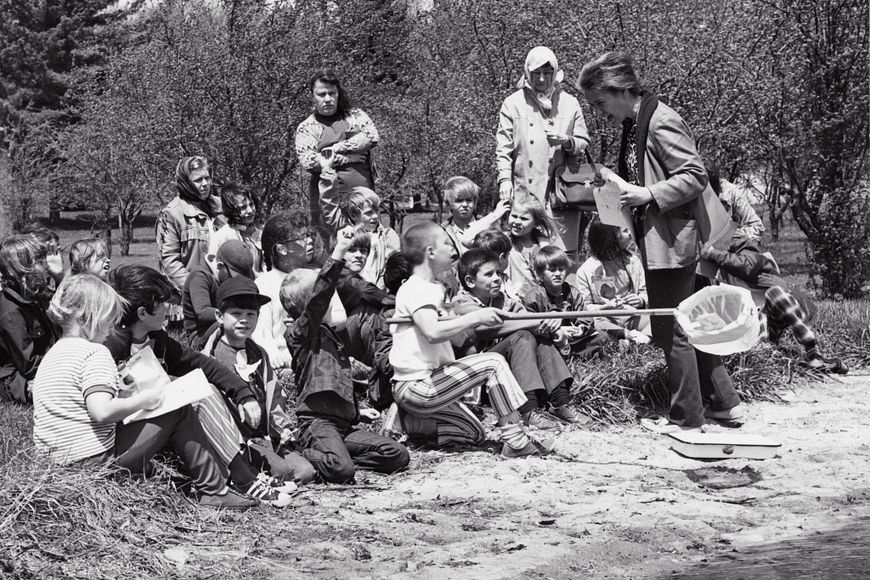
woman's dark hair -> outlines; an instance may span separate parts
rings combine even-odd
[[[228,181],[220,186],[220,195],[222,204],[223,212],[229,224],[234,225],[241,225],[241,217],[240,213],[245,204],[238,205],[237,200],[240,198],[247,198],[256,207],[256,200],[250,191],[246,188],[233,181]]]
[[[348,95],[342,86],[340,81],[332,67],[324,67],[315,72],[309,80],[309,90],[313,92],[315,85],[318,81],[335,86],[338,92],[337,106],[336,111],[337,115],[344,117],[350,110],[352,105]]]
[[[589,226],[588,237],[590,252],[594,257],[603,262],[613,260],[630,255],[628,251],[621,248],[619,240],[619,228],[615,226],[603,224],[599,219],[595,219]]]
[[[138,321],[137,309],[143,306],[149,314],[153,314],[158,304],[168,301],[173,297],[174,291],[172,284],[166,276],[153,268],[136,264],[120,266],[109,273],[108,280],[117,293],[127,301],[120,323],[123,327],[128,327]]]
[[[643,88],[637,76],[632,58],[628,53],[612,51],[604,54],[584,65],[577,80],[576,87],[584,92],[591,90],[607,91],[617,93],[627,91],[635,96],[640,94]]]

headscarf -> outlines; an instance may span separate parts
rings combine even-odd
[[[534,95],[539,104],[544,111],[550,111],[552,107],[552,98],[561,81],[564,79],[564,72],[559,68],[557,59],[553,51],[544,46],[537,46],[530,50],[526,58],[524,68],[524,74],[517,84],[517,88],[527,87]],[[550,64],[554,71],[553,83],[546,91],[542,93],[535,90],[531,82],[531,72],[547,64]]]
[[[205,201],[200,198],[199,190],[190,178],[192,170],[192,166],[199,162],[203,164],[205,168],[210,170],[207,160],[203,157],[199,156],[193,156],[191,157],[183,157],[179,162],[176,169],[176,187],[179,195],[182,199],[206,213],[209,217],[214,218],[220,211],[210,196]]]

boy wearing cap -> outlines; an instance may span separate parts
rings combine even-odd
[[[236,276],[223,281],[217,290],[215,315],[218,327],[206,339],[203,352],[214,358],[225,367],[230,369],[250,387],[253,398],[231,408],[241,433],[255,457],[250,458],[254,464],[270,471],[273,476],[285,481],[294,480],[298,483],[308,483],[314,479],[315,471],[312,465],[293,448],[294,438],[290,419],[285,409],[286,397],[274,374],[268,355],[251,337],[258,321],[260,308],[270,302],[270,298],[259,293],[256,284],[247,276]]]
[[[248,243],[238,240],[229,240],[222,244],[215,255],[209,255],[204,265],[199,266],[192,271],[185,282],[182,298],[183,327],[188,345],[195,350],[201,349],[206,337],[217,328],[216,316],[217,294],[218,285],[225,280],[240,275],[254,280],[252,251]]]

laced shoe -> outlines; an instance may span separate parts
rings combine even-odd
[[[516,448],[512,447],[506,443],[502,446],[501,456],[508,459],[515,458],[519,458],[533,456],[546,456],[549,452],[544,445],[531,438],[528,438],[528,442],[523,448]]]
[[[283,481],[275,477],[262,472],[257,475],[257,479],[261,480],[270,487],[280,492],[287,494],[295,492],[298,488],[297,484],[293,481]]]
[[[271,486],[270,482],[263,478],[257,477],[246,491],[246,495],[269,504],[275,507],[281,508],[285,507],[291,503],[292,499],[290,495]]]
[[[522,420],[524,425],[542,430],[562,431],[566,425],[548,413],[539,409],[535,409],[522,415]]]
[[[739,423],[743,422],[745,415],[745,408],[740,404],[739,404],[729,409],[717,411],[709,410],[705,410],[704,415],[707,418],[722,421]]]
[[[561,406],[551,406],[549,411],[551,415],[571,425],[583,425],[591,423],[592,419],[587,415],[578,411],[570,405],[563,405]]]

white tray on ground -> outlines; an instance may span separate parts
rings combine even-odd
[[[766,459],[774,457],[781,448],[781,443],[760,435],[744,433],[712,432],[677,432],[668,434],[671,439],[671,447],[677,452],[687,457],[698,459],[724,459],[735,458]]]

